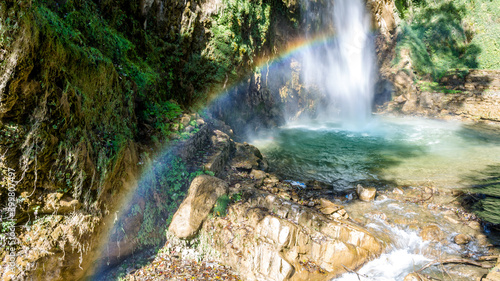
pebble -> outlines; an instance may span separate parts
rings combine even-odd
[[[454,237],[454,242],[459,245],[466,244],[467,244],[471,241],[471,237],[467,235],[463,234],[459,234]]]
[[[394,195],[395,194],[403,195],[404,193],[404,191],[400,188],[394,188],[393,191]]]
[[[475,221],[472,221],[468,223],[468,226],[473,229],[478,230],[481,228],[481,224],[480,226],[479,222]]]
[[[455,219],[449,216],[446,215],[443,217],[449,221],[454,224],[458,224],[460,222]]]

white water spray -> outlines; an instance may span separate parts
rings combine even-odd
[[[320,32],[327,32],[331,28],[328,23],[333,21],[336,39],[333,43],[324,43],[320,46],[312,47],[307,50],[303,57],[305,83],[309,86],[316,86],[327,95],[327,102],[319,116],[330,119],[338,118],[346,127],[356,129],[362,128],[368,121],[371,115],[374,88],[375,62],[374,48],[370,34],[370,16],[366,13],[364,1],[360,0],[335,0],[332,6],[328,8],[326,12],[319,12],[312,9],[313,5],[309,0],[305,0],[307,22],[319,22],[322,26],[314,28],[309,25],[309,29],[316,29]]]

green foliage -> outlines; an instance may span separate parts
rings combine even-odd
[[[218,198],[212,212],[215,216],[218,216],[223,217],[227,215],[227,207],[231,200],[227,194],[225,194]]]
[[[94,65],[104,62],[113,64],[114,68],[120,76],[129,78],[138,89],[139,94],[145,94],[146,88],[154,85],[154,81],[158,79],[157,74],[142,60],[136,55],[134,45],[122,35],[110,26],[104,19],[100,17],[96,5],[91,1],[66,1],[60,5],[51,0],[38,0],[36,4],[37,23],[44,28],[45,34],[62,43],[64,48],[63,52],[70,52],[89,64]],[[50,6],[57,6],[53,10],[49,9]],[[131,84],[127,85],[125,82],[125,86],[132,86]],[[129,91],[133,91],[130,87]]]
[[[476,59],[480,51],[476,45],[467,42],[466,33],[462,24],[462,20],[466,12],[465,6],[456,6],[455,2],[445,1],[439,1],[438,3],[430,2],[426,2],[419,6],[414,8],[414,12],[409,23],[405,22],[401,24],[401,32],[398,38],[398,43],[396,51],[399,56],[403,48],[409,49],[414,69],[419,75],[424,76],[428,75],[435,80],[439,80],[448,70],[462,68],[476,68],[478,65]]]
[[[402,49],[409,49],[414,69],[420,76],[428,76],[437,82],[446,72],[452,69],[469,69],[473,68],[494,69],[500,69],[500,27],[500,23],[497,19],[500,12],[500,5],[494,1],[486,0],[460,0],[456,1],[446,0],[421,0],[417,1],[407,0],[397,0],[395,4],[400,15],[405,20],[401,25],[401,30],[398,39],[396,63],[400,58],[399,56]]]
[[[167,137],[171,132],[168,123],[175,119],[181,115],[182,111],[179,105],[171,101],[167,101],[162,103],[156,103],[152,102],[148,103],[145,111],[144,112],[146,119],[150,119],[155,120],[150,123],[153,123],[155,128],[159,129],[162,135]]]
[[[0,48],[5,49],[10,49],[14,40],[14,36],[19,29],[20,28],[19,23],[19,18],[23,17],[24,13],[22,12],[18,13],[19,9],[8,9],[7,3],[2,1],[0,4]],[[1,63],[3,64],[3,60]]]
[[[425,92],[436,92],[448,94],[458,94],[463,92],[459,90],[448,89],[444,86],[440,85],[436,82],[420,81],[419,84],[421,90]]]
[[[210,32],[211,35],[206,47],[199,56],[193,55],[183,71],[188,74],[190,82],[199,81],[212,81],[219,84],[224,84],[238,78],[238,66],[243,66],[249,68],[252,66],[255,53],[261,50],[267,41],[268,31],[270,24],[270,17],[271,5],[261,0],[254,1],[234,0],[223,0],[223,9],[212,17],[212,22]]]
[[[466,12],[463,23],[467,28],[466,33],[468,42],[478,47],[481,52],[477,55],[477,68],[484,69],[500,69],[500,22],[499,18],[500,12],[500,3],[495,0],[457,0],[456,2],[466,6]]]
[[[231,195],[231,201],[234,202],[238,202],[242,200],[242,193],[240,192],[236,193]]]

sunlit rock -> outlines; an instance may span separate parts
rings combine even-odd
[[[454,237],[454,241],[455,243],[460,245],[462,244],[466,244],[470,242],[471,241],[471,237],[467,235],[463,234],[459,234]]]
[[[371,187],[367,188],[365,188],[359,184],[358,183],[356,190],[356,192],[360,200],[368,202],[374,200],[375,197],[377,192],[375,188]]]
[[[438,242],[442,240],[444,235],[441,229],[436,225],[433,224],[425,226],[421,231],[420,234],[423,240],[430,241],[434,241]]]
[[[195,178],[192,182],[187,196],[175,214],[169,227],[169,231],[180,238],[189,238],[194,236],[209,213],[219,197],[227,193],[228,191],[228,184],[218,178],[206,175],[202,175]]]

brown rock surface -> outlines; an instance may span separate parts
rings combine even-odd
[[[204,227],[207,232],[212,233],[215,241],[215,246],[221,253],[225,262],[239,272],[245,280],[328,280],[346,271],[343,265],[353,269],[358,268],[371,259],[377,256],[382,252],[383,244],[380,240],[364,229],[347,221],[335,221],[314,210],[259,190],[248,190],[244,200],[229,207],[227,218],[214,218],[205,222]],[[334,204],[325,199],[323,207],[331,208]]]
[[[220,196],[225,195],[228,191],[228,187],[227,183],[215,177],[205,175],[201,175],[194,179],[191,184],[186,198],[182,203],[177,211],[174,215],[171,223],[168,230],[179,238],[190,238],[194,236]]]
[[[421,236],[423,240],[430,241],[439,241],[443,239],[443,233],[440,228],[436,225],[427,225],[421,230],[420,235]]]
[[[459,234],[454,237],[454,241],[455,243],[460,245],[462,244],[466,244],[470,242],[471,241],[471,237],[467,235],[463,234]]]
[[[358,184],[356,191],[357,194],[360,200],[368,202],[374,200],[374,199],[376,195],[376,189],[372,187],[366,188],[365,188]]]

